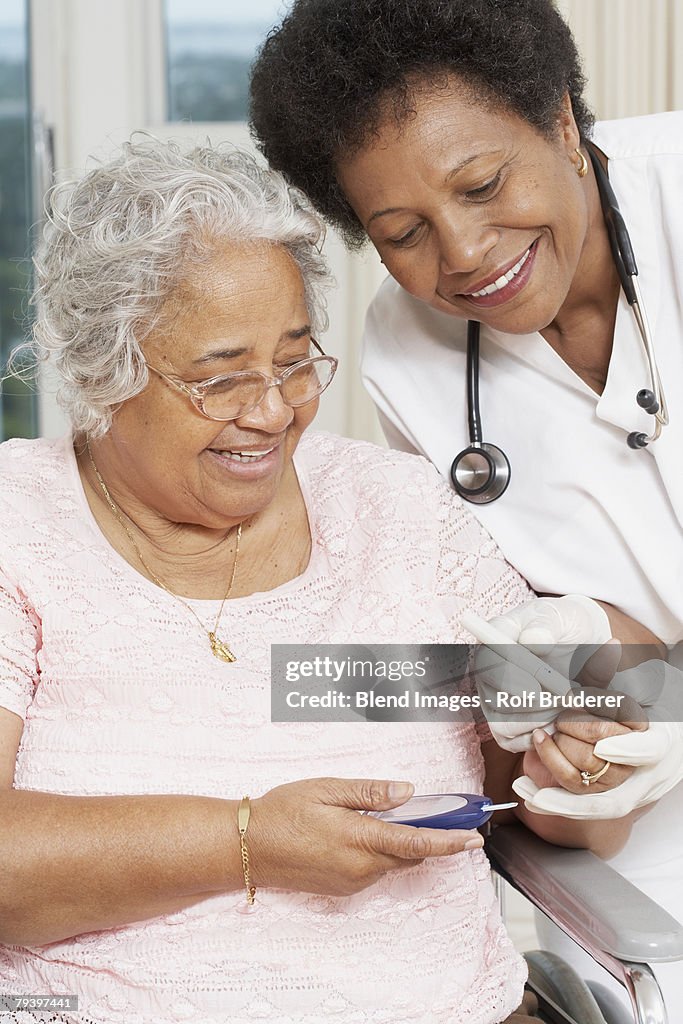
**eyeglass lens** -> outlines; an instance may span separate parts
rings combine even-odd
[[[219,419],[234,419],[254,408],[262,399],[267,389],[266,381],[261,374],[246,371],[217,380],[203,392],[203,408],[206,415]],[[286,371],[280,387],[283,401],[293,407],[303,405],[317,397],[330,384],[334,371],[334,363],[323,356],[297,365]]]

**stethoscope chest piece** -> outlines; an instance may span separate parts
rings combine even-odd
[[[476,504],[484,504],[494,501],[501,496],[508,487],[511,473],[509,461],[503,451],[495,445],[484,442],[474,442],[455,457],[451,466],[451,479],[455,490],[463,499]]]

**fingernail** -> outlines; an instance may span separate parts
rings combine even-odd
[[[535,729],[532,734],[533,739],[538,745],[542,744],[545,740],[547,736],[544,730],[540,729]]]
[[[391,800],[397,800],[406,799],[413,793],[413,786],[411,783],[403,782],[390,782],[388,789],[388,795]]]
[[[484,843],[484,839],[480,836],[469,840],[465,843],[464,850],[472,850],[483,847]]]

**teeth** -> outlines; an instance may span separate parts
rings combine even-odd
[[[508,284],[519,272],[528,258],[530,253],[530,247],[513,267],[505,274],[500,276],[495,282],[476,292],[468,293],[473,297],[482,297],[493,293],[500,290]]]
[[[217,451],[216,453],[226,457],[234,461],[243,462],[250,462],[259,460],[272,452],[273,448],[260,452],[250,452],[246,453],[242,452],[225,451]]]

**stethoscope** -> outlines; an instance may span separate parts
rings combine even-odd
[[[607,174],[592,147],[587,145],[596,178],[611,250],[623,291],[634,314],[647,359],[650,378],[650,388],[641,389],[636,396],[637,405],[656,418],[651,436],[635,430],[627,435],[627,445],[633,449],[640,449],[657,440],[663,427],[669,423],[667,406],[655,357],[651,334],[637,279],[638,271],[628,232]],[[451,468],[451,478],[455,489],[465,500],[479,504],[492,503],[506,491],[512,472],[508,458],[498,446],[483,441],[479,402],[479,356],[480,322],[469,320],[467,328],[467,401],[470,445],[454,458]]]

